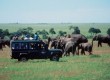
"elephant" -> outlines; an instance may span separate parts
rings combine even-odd
[[[57,38],[52,38],[48,37],[48,47],[52,48],[53,46],[56,50]]]
[[[76,50],[76,42],[70,41],[66,43],[64,51],[64,56],[69,56],[70,55],[70,51],[74,56],[74,54]]]
[[[76,48],[80,43],[84,43],[88,42],[88,40],[84,35],[80,34],[72,34],[70,38],[64,38],[66,37],[62,38],[61,39],[61,43],[64,47],[65,48],[66,43],[70,41],[77,43],[76,44]],[[79,55],[79,51],[78,49],[77,55]]]
[[[92,40],[92,43],[94,41],[98,41],[98,48],[99,46],[102,47],[102,43],[105,43],[109,45],[110,48],[110,35],[106,35],[106,36],[99,34],[97,35],[95,35]]]
[[[1,40],[0,42],[0,50],[4,51],[3,50],[3,48]]]
[[[84,43],[89,41],[87,39],[84,35],[80,34],[73,34],[75,35],[72,34],[69,38],[67,37],[62,37],[54,39],[51,39],[50,43],[51,41],[51,47],[57,48],[58,49],[62,49],[62,51],[65,51],[65,47],[66,45],[69,41],[74,42],[75,42],[76,48],[80,43]],[[76,54],[79,54],[79,50],[78,53]]]
[[[89,55],[93,54],[92,53],[93,44],[86,42],[88,43],[82,43],[78,45],[78,50],[81,49],[81,54],[84,55],[85,55],[85,51],[89,52]]]
[[[52,46],[55,50],[57,46],[57,40],[53,40],[55,41],[51,41],[50,44],[50,48],[52,48]]]

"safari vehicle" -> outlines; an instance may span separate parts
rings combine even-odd
[[[27,61],[29,59],[50,59],[52,61],[59,61],[59,58],[62,57],[62,50],[60,49],[48,49],[48,47],[44,42],[39,40],[40,41],[32,40],[14,40],[16,41],[11,41],[11,47],[10,45],[11,49],[11,59],[18,59],[18,61]]]

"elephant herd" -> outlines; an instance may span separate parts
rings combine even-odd
[[[91,43],[88,42],[88,40],[84,35],[80,34],[73,34],[67,37],[53,38],[48,38],[49,48],[62,49],[62,50],[64,54],[64,56],[69,56],[71,52],[73,55],[77,54],[75,55],[79,55],[79,51],[81,48],[81,54],[84,55],[85,55],[85,51],[89,52],[90,56],[92,54],[93,42],[94,41],[98,41],[98,47],[101,46],[102,48],[102,43],[107,43],[110,47],[110,36],[109,35],[105,36],[99,34],[94,36]]]
[[[62,50],[64,54],[62,55],[67,56],[69,56],[71,52],[73,55],[77,54],[75,55],[79,55],[79,50],[81,50],[80,54],[81,53],[83,55],[85,55],[85,51],[89,52],[90,55],[93,54],[92,51],[93,45],[93,41],[98,41],[98,47],[102,47],[102,43],[105,43],[109,45],[110,47],[110,35],[104,36],[100,34],[94,36],[91,43],[88,42],[88,40],[84,35],[80,34],[72,34],[66,37],[51,38],[49,37],[46,43],[48,44],[49,48],[62,49]],[[6,45],[10,47],[10,40],[1,39],[0,37],[0,50],[4,50],[3,49],[5,46]]]

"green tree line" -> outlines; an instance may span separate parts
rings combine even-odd
[[[37,30],[34,34],[33,32],[33,28],[32,27],[29,27],[25,28],[21,28],[19,29],[15,32],[10,33],[8,29],[2,30],[4,29],[0,29],[0,37],[2,37],[2,38],[6,36],[10,37],[13,36],[17,35],[18,36],[26,36],[24,35],[28,34],[33,37],[35,33],[36,34],[37,34],[43,39],[47,39],[49,35],[50,36],[53,37],[56,33],[55,29],[54,28],[50,28],[49,31],[44,30],[46,29],[41,30]],[[80,34],[80,30],[78,26],[71,26],[73,25],[69,26],[68,28],[71,32],[71,34]],[[92,37],[96,34],[101,33],[101,30],[93,27],[91,27],[88,31],[89,34],[90,32],[90,37]],[[65,31],[59,30],[57,34],[59,35],[57,36],[66,36],[67,34],[67,32]],[[107,34],[110,35],[110,27],[107,31]]]

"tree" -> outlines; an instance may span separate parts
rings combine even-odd
[[[78,26],[74,26],[74,28],[73,26],[74,32],[71,33],[73,34],[80,34],[80,31]]]
[[[108,28],[107,33],[109,36],[110,34],[110,28]]]
[[[3,31],[3,35],[5,36],[9,36],[10,34],[8,29],[7,29]]]
[[[32,27],[28,27],[26,28],[29,33],[32,33],[33,32],[33,28]]]
[[[94,28],[92,28],[94,27],[90,28],[88,32],[92,34],[90,35],[93,36]]]
[[[99,29],[95,29],[94,32],[96,34],[101,33],[101,30]]]
[[[64,31],[59,31],[59,36],[63,36],[68,33]]]
[[[53,34],[57,34],[56,33],[54,30],[54,28],[51,28],[49,31],[50,35],[51,33],[53,37]]]
[[[39,30],[34,33],[37,34],[41,35],[42,33],[43,32]]]
[[[43,31],[42,29],[42,34],[48,35],[49,33],[44,29]]]
[[[42,37],[43,39],[47,39],[48,37],[46,36],[50,34],[44,29],[43,31],[42,29]]]
[[[4,30],[0,29],[0,36],[2,36],[3,32],[3,31]]]
[[[4,38],[4,36],[9,36],[10,34],[8,29],[2,30],[1,28],[0,31],[0,37]]]
[[[47,39],[47,35],[49,35],[49,34],[45,29],[41,31],[40,30],[36,31],[35,35],[36,33],[40,35],[41,35],[43,39]]]
[[[93,33],[97,34],[102,32],[101,31],[100,29],[92,28],[94,27],[90,28],[88,32],[91,33],[91,37],[92,36],[95,34]]]
[[[69,30],[73,29],[74,28],[71,24],[71,26],[69,26]]]
[[[73,34],[80,34],[80,31],[78,26],[71,26],[73,25],[69,26],[69,30],[75,29],[74,30],[72,33]]]
[[[29,27],[25,28],[21,28],[16,32],[20,35],[27,35],[28,34],[33,35],[32,31],[33,33],[33,28]]]

